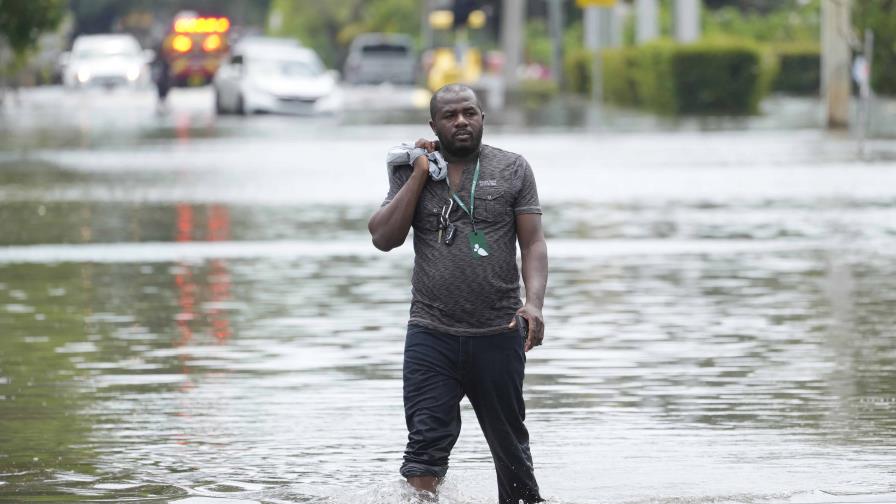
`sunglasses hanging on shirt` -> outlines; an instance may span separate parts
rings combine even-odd
[[[454,203],[454,199],[449,199],[449,203],[443,206],[440,216],[440,220],[438,234],[438,241],[443,242],[446,246],[450,246],[453,242],[456,232],[456,226],[450,222],[450,216]],[[444,243],[443,240],[443,235],[444,237]]]

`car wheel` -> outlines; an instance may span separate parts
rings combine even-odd
[[[218,115],[226,115],[227,112],[222,102],[220,93],[216,91],[214,100],[215,104],[215,110]]]
[[[240,94],[237,100],[236,113],[244,116],[249,114],[245,106],[245,102],[244,98],[242,94]]]

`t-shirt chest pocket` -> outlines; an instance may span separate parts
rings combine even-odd
[[[443,207],[447,200],[438,197],[426,190],[421,196],[416,209],[412,226],[429,230],[438,230],[440,222],[440,217]]]
[[[477,220],[488,221],[500,221],[506,218],[509,214],[507,202],[502,188],[490,187],[478,188],[475,195],[475,205],[474,212]]]

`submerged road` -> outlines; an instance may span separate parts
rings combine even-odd
[[[361,503],[412,502],[397,474],[406,435],[401,405],[401,356],[410,292],[411,249],[382,254],[371,247],[365,221],[386,194],[385,149],[430,133],[416,90],[350,89],[345,113],[327,117],[214,116],[209,89],[175,90],[168,111],[158,115],[151,92],[74,94],[51,88],[27,91],[0,119],[0,499],[209,503],[238,502]],[[526,388],[529,427],[538,479],[551,504],[626,503],[863,503],[896,501],[892,467],[896,466],[896,311],[896,144],[877,140],[862,159],[853,140],[775,117],[652,124],[650,118],[557,111],[496,111],[483,141],[527,156],[537,176],[551,261],[545,345],[528,354]],[[443,504],[486,504],[496,496],[492,463],[469,404],[463,404],[464,425],[441,500]]]

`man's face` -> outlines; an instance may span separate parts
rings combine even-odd
[[[484,116],[473,93],[467,90],[466,92],[444,94],[438,98],[435,116],[430,122],[430,126],[440,141],[440,149],[455,157],[466,157],[478,151],[481,144]]]

